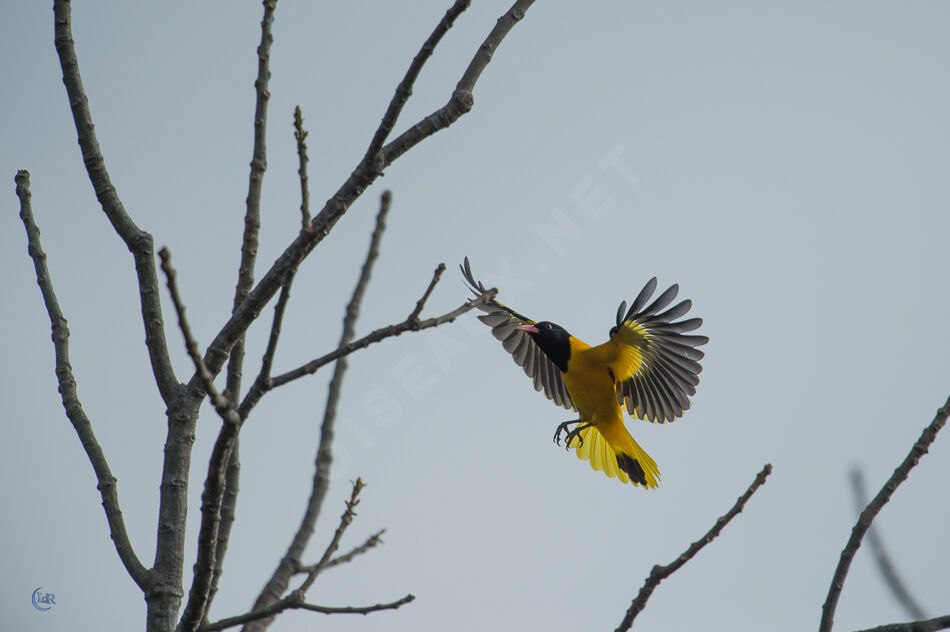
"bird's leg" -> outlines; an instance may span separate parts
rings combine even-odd
[[[560,446],[560,437],[562,433],[569,433],[569,426],[571,425],[580,423],[582,420],[579,418],[577,419],[563,422],[558,425],[553,439],[556,444]]]
[[[582,431],[593,426],[593,423],[587,423],[578,426],[568,433],[565,439],[565,446],[567,450],[571,447],[571,443],[574,438],[578,438],[579,444],[575,447],[580,448],[583,444],[583,438],[578,434]]]

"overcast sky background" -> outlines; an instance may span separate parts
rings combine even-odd
[[[334,347],[384,187],[394,190],[388,230],[357,329],[360,334],[406,317],[440,261],[450,267],[425,313],[443,313],[467,298],[455,267],[465,255],[502,300],[536,319],[554,320],[590,344],[604,341],[618,305],[655,274],[664,286],[678,281],[711,339],[694,408],[672,426],[630,422],[631,432],[659,463],[663,484],[649,492],[611,480],[550,443],[554,426],[569,417],[540,395],[474,315],[434,332],[401,336],[352,357],[339,411],[334,478],[307,560],[322,554],[356,475],[368,483],[344,549],[385,526],[385,546],[320,577],[307,597],[322,605],[367,605],[414,593],[418,600],[400,610],[361,617],[284,613],[271,629],[394,630],[613,630],[654,563],[668,563],[710,527],[769,461],[774,475],[718,540],[658,588],[637,624],[640,630],[815,629],[837,558],[855,519],[847,471],[861,465],[874,491],[887,479],[950,392],[947,261],[950,142],[950,5],[942,2],[542,3],[533,7],[503,43],[476,88],[474,111],[405,155],[355,204],[297,275],[274,372],[288,370]],[[34,211],[60,303],[70,323],[72,360],[80,395],[115,475],[128,531],[143,563],[152,564],[165,416],[147,361],[131,257],[98,207],[82,163],[55,52],[51,4],[13,0],[0,27],[0,144],[2,264],[0,418],[0,608],[10,630],[99,630],[144,627],[145,603],[113,551],[92,470],[57,396],[48,321],[27,252],[12,180],[18,168],[31,170]],[[134,221],[172,251],[193,329],[205,345],[225,322],[233,296],[251,148],[260,2],[74,3],[74,33],[85,87],[111,178]],[[299,228],[299,186],[290,114],[300,104],[309,134],[312,205],[318,209],[360,159],[398,81],[450,1],[319,3],[281,1],[276,13],[259,277]],[[242,431],[242,496],[212,620],[246,611],[289,543],[308,493],[330,367],[267,396]],[[950,611],[947,484],[950,474],[950,437],[941,436],[876,522],[910,588],[932,617]],[[460,17],[420,77],[396,133],[444,103],[473,54],[508,3],[482,0]],[[906,620],[862,548],[843,591],[835,629],[847,630]],[[190,585],[202,481],[220,420],[206,407],[194,452],[185,589]],[[250,332],[245,385],[256,375],[273,306]],[[168,339],[181,380],[192,374],[164,291]],[[40,614],[29,603],[36,586],[56,595],[56,607]]]

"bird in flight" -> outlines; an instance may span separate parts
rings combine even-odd
[[[572,336],[563,327],[548,321],[535,321],[492,299],[479,307],[487,313],[479,317],[534,382],[534,386],[556,404],[579,414],[578,418],[558,425],[553,440],[559,444],[563,434],[567,449],[574,448],[579,459],[589,461],[594,470],[603,470],[607,476],[648,488],[657,488],[660,476],[656,463],[625,429],[622,406],[635,418],[658,423],[672,422],[690,408],[690,396],[695,394],[704,353],[696,348],[709,342],[707,336],[686,334],[701,327],[702,318],[679,319],[691,309],[691,300],[684,300],[668,308],[678,295],[678,285],[673,285],[648,304],[657,287],[656,277],[648,281],[627,310],[626,300],[621,303],[607,342],[593,347]],[[488,289],[473,276],[467,256],[460,268],[467,285],[478,296]]]

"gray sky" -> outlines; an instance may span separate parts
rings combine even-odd
[[[658,589],[637,624],[644,630],[815,629],[834,567],[854,520],[846,471],[860,464],[875,491],[904,456],[950,390],[947,266],[950,6],[943,2],[549,3],[534,6],[499,49],[476,89],[474,111],[401,158],[347,214],[298,274],[275,369],[290,369],[333,348],[384,186],[395,194],[382,254],[358,327],[360,333],[405,318],[441,260],[450,268],[429,303],[428,314],[445,312],[467,298],[455,268],[465,255],[505,302],[534,318],[553,320],[590,344],[604,341],[620,300],[630,299],[650,276],[680,284],[711,339],[694,408],[672,426],[630,422],[631,432],[659,463],[663,485],[651,492],[616,483],[549,442],[564,414],[540,395],[475,317],[433,333],[400,336],[353,357],[342,399],[334,479],[308,559],[320,557],[356,475],[369,483],[344,547],[386,526],[385,546],[320,578],[308,597],[323,605],[365,605],[415,593],[418,601],[396,612],[354,617],[285,613],[273,630],[330,625],[340,630],[614,629],[653,564],[669,562],[726,511],[766,461],[774,464],[774,475],[718,540]],[[144,601],[114,553],[91,469],[58,399],[48,324],[26,247],[12,180],[19,167],[32,172],[33,204],[59,298],[70,324],[72,361],[82,399],[114,471],[129,533],[143,562],[152,560],[165,419],[145,353],[131,258],[100,210],[84,171],[52,41],[52,11],[48,4],[18,0],[7,5],[0,44],[5,89],[0,93],[3,199],[0,414],[6,437],[0,445],[0,607],[11,630],[95,630],[144,625]],[[231,310],[247,181],[261,3],[112,3],[74,5],[74,33],[85,85],[112,180],[133,218],[173,253],[195,334],[206,344]],[[277,7],[260,267],[267,268],[297,231],[299,195],[290,113],[299,103],[309,128],[311,193],[315,207],[332,193],[360,158],[399,78],[449,2],[316,4],[284,1]],[[243,431],[241,498],[214,619],[245,611],[286,547],[308,494],[329,369],[267,396]],[[950,474],[950,437],[940,437],[877,522],[913,592],[933,617],[949,610],[946,483]],[[423,73],[396,132],[444,103],[475,50],[507,3],[482,1],[461,17]],[[863,549],[854,563],[836,618],[839,631],[904,620]],[[201,484],[219,421],[209,408],[202,413],[194,455],[189,542],[195,541]],[[272,309],[250,333],[247,373],[256,374]],[[28,600],[37,585],[57,596],[54,609],[39,614]],[[180,377],[192,374],[176,329],[168,332]]]

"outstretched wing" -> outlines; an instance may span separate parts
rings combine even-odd
[[[658,284],[655,276],[644,287],[626,311],[626,302],[621,303],[617,315],[617,325],[610,330],[611,342],[616,344],[627,361],[622,363],[623,370],[616,376],[618,400],[632,416],[649,421],[663,423],[680,417],[690,406],[690,396],[694,395],[702,368],[699,362],[705,354],[696,348],[708,342],[708,336],[683,335],[702,326],[702,318],[679,319],[691,309],[691,300],[684,300],[666,310],[678,293],[678,285],[671,286],[647,306]]]
[[[570,410],[575,408],[562,379],[561,372],[533,340],[530,335],[515,328],[520,325],[535,324],[532,320],[496,301],[492,300],[479,308],[488,313],[477,317],[484,323],[492,328],[493,335],[502,342],[503,346],[512,356],[514,360],[534,382],[535,389],[542,392],[556,404]],[[480,296],[487,289],[482,283],[475,280],[470,267],[469,259],[465,257],[463,265],[460,266],[462,274],[471,291]]]

